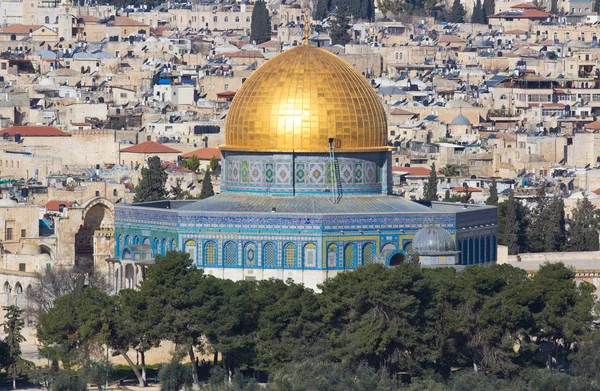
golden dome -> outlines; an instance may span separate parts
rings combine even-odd
[[[268,152],[328,152],[329,138],[336,138],[336,151],[365,151],[386,150],[387,126],[384,108],[371,85],[349,64],[328,51],[308,45],[302,45],[287,51],[266,62],[246,80],[233,99],[226,120],[225,145],[220,148],[226,150]]]

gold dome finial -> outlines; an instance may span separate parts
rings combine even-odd
[[[310,12],[309,7],[306,7],[304,11],[305,18],[305,22],[304,33],[305,33],[304,38],[304,45],[308,45],[309,44],[310,24]]]

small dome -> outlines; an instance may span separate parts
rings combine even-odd
[[[430,225],[419,230],[415,235],[413,239],[412,246],[413,250],[422,255],[434,253],[443,253],[455,251],[455,243],[450,233],[442,228],[435,225]]]
[[[469,119],[463,115],[461,114],[460,114],[454,118],[451,122],[450,125],[472,125]]]

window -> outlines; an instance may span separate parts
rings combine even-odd
[[[215,266],[217,263],[217,257],[216,246],[214,242],[210,242],[205,245],[204,258],[204,262],[205,266]]]
[[[192,240],[188,240],[185,244],[185,253],[189,254],[190,258],[195,265],[196,262],[196,252],[197,246],[196,242]]]
[[[365,265],[371,264],[373,263],[375,258],[374,250],[374,246],[372,243],[368,243],[363,246],[362,257],[362,264]]]
[[[263,249],[263,263],[265,268],[273,268],[277,266],[277,251],[276,247],[274,243],[266,243]]]
[[[49,24],[50,23],[50,19],[49,16],[46,16],[45,19],[45,24]]]
[[[313,268],[316,267],[316,247],[314,244],[310,243],[304,246],[304,266],[309,268]]]
[[[328,268],[336,268],[337,266],[337,253],[338,249],[336,244],[331,244],[328,246],[327,255],[327,264]]]
[[[6,239],[8,241],[13,240],[13,228],[6,228],[5,235],[5,241]]]
[[[217,23],[216,22],[218,21],[218,17],[216,16],[213,17],[213,22]]]
[[[236,17],[235,20],[236,23],[239,23],[240,19],[239,17]]]
[[[345,268],[352,268],[356,267],[356,245],[351,243],[347,244],[344,250],[344,264]]]
[[[7,65],[4,61],[1,65],[1,69],[4,70],[8,69],[7,68]]]
[[[26,233],[26,229],[21,229],[21,238],[25,238],[27,236]]]
[[[125,93],[120,93],[120,98],[127,98],[127,94]]]
[[[246,19],[246,23],[250,23],[250,17],[247,17]]]
[[[224,22],[228,22],[228,18],[226,15],[224,18]]]
[[[24,263],[19,263],[19,271],[24,272],[26,271],[26,264]]]
[[[229,90],[229,86],[230,85],[226,84],[224,86],[225,91],[228,91]]]
[[[230,241],[231,242],[227,242],[224,246],[223,253],[224,260],[223,258],[224,266],[236,266],[237,251],[237,247],[235,243]]]
[[[287,268],[292,268],[295,266],[296,262],[296,250],[294,245],[290,243],[289,243],[285,245],[284,250],[284,266]]]
[[[95,191],[95,195],[96,197],[100,197],[100,191]]]

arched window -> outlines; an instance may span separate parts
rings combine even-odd
[[[481,237],[479,241],[480,241],[479,247],[480,246],[479,262],[484,262],[486,261],[485,252],[485,241],[484,237]]]
[[[166,239],[163,238],[161,242],[161,246],[160,253],[163,257],[166,253],[167,247],[166,243]]]
[[[197,260],[196,256],[197,254],[197,244],[196,242],[192,240],[188,240],[185,244],[185,250],[184,248],[185,253],[189,254],[190,258],[191,259],[193,264],[196,264]]]
[[[204,265],[207,266],[216,266],[217,264],[217,250],[216,246],[214,242],[207,242],[204,248]]]
[[[266,268],[273,268],[277,267],[277,249],[275,244],[271,242],[268,243],[263,246],[263,266]]]
[[[138,236],[134,236],[132,242],[133,245],[135,245],[139,243],[139,238]]]
[[[248,243],[245,247],[244,254],[244,266],[247,267],[256,267],[257,254],[256,249],[256,245],[252,243]]]
[[[295,246],[291,243],[289,243],[285,245],[284,250],[284,267],[287,268],[292,268],[296,266],[296,250]]]
[[[231,267],[236,266],[237,254],[237,246],[234,242],[230,241],[224,245],[223,252],[223,258],[224,266],[227,267]]]
[[[352,243],[350,243],[345,246],[344,251],[344,267],[347,269],[356,268],[357,264],[357,252],[356,245]]]
[[[235,21],[237,23],[239,23],[240,19],[238,16],[236,16]]]
[[[175,239],[173,239],[170,241],[169,250],[172,251],[176,250],[177,247]]]
[[[213,17],[213,22],[217,23],[216,22],[218,21],[218,17],[216,16]]]
[[[204,22],[205,22],[205,18],[206,17],[202,16],[201,21]]]
[[[228,18],[226,15],[224,18],[224,22],[228,22]]]
[[[362,264],[364,265],[368,265],[374,263],[375,257],[375,248],[373,244],[372,243],[368,243],[363,246],[362,253]]]
[[[315,268],[316,266],[316,245],[311,243],[304,245],[304,267],[311,268]]]
[[[49,24],[50,23],[50,19],[49,16],[46,16],[45,19],[45,24]]]
[[[337,266],[338,246],[335,244],[331,244],[328,246],[327,253],[327,264],[328,268],[336,268]]]

